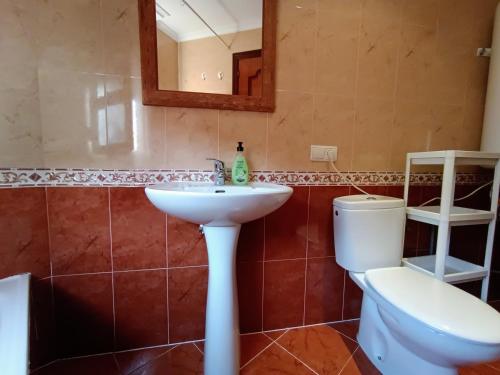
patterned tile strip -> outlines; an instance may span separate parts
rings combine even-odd
[[[172,182],[213,182],[213,172],[205,170],[119,170],[85,169],[5,168],[0,168],[0,188],[40,186],[144,186],[161,183]],[[250,178],[252,182],[266,182],[290,185],[315,186],[347,185],[346,178],[358,185],[365,186],[390,185],[399,186],[404,184],[404,173],[400,172],[341,172],[341,174],[333,172],[305,172],[283,171],[252,171]],[[411,183],[415,185],[439,185],[441,181],[441,173],[417,173],[411,175]],[[477,184],[488,181],[489,176],[484,174],[462,173],[457,175],[457,184]]]

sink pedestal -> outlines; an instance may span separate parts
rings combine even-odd
[[[223,227],[207,226],[203,228],[208,249],[209,269],[208,295],[207,300],[204,369],[204,375],[237,375],[239,371],[240,353],[239,336],[238,303],[235,266],[237,243],[241,225]]]

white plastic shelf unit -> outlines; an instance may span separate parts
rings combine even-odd
[[[435,277],[448,283],[458,283],[482,279],[481,299],[487,301],[492,253],[497,213],[500,179],[500,153],[491,153],[468,151],[447,150],[441,151],[411,153],[407,154],[404,196],[408,219],[438,226],[436,251],[435,255],[430,255],[403,259],[404,265]],[[490,166],[495,168],[492,189],[490,211],[472,209],[455,206],[454,202],[456,167],[462,165]],[[444,165],[442,182],[440,206],[408,207],[408,202],[411,165]],[[449,255],[450,235],[452,226],[478,225],[479,224],[488,224],[488,231],[485,255],[483,266],[467,262]]]

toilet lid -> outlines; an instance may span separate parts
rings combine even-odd
[[[384,299],[405,313],[438,331],[445,332],[464,339],[483,343],[500,344],[500,314],[494,309],[479,299],[451,285],[406,267],[396,267],[394,268],[374,269],[366,272],[365,278],[367,285],[373,289]]]

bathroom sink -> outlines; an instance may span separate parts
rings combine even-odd
[[[241,224],[260,218],[276,210],[286,202],[293,192],[291,187],[265,183],[254,183],[244,186],[225,185],[221,186],[204,183],[180,183],[156,184],[145,189],[147,197],[157,208],[166,213],[193,223],[203,225],[203,232],[207,245],[209,268],[205,333],[204,375],[239,375],[239,331],[235,260],[238,240]]]
[[[193,223],[209,226],[232,226],[254,220],[264,216],[275,210],[288,200],[292,192],[291,187],[266,183],[254,183],[244,186],[226,185],[220,186],[204,183],[184,183],[180,182],[154,185],[146,188],[146,194],[149,199],[158,209],[169,214]]]

